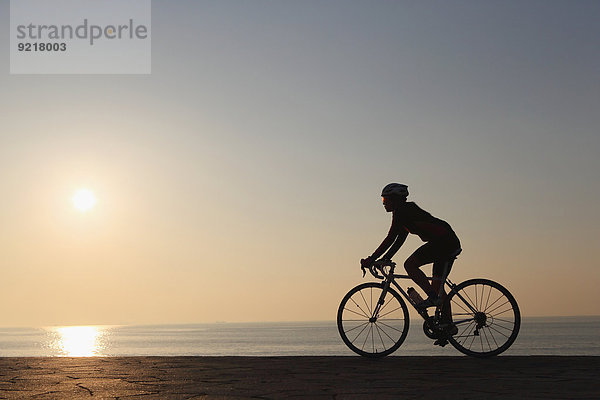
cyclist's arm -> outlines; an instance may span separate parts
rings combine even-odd
[[[399,249],[404,243],[408,235],[408,231],[405,230],[401,232],[396,236],[395,240],[389,249],[383,257],[385,259],[391,259],[396,253]]]
[[[383,255],[386,250],[392,246],[391,250],[395,249],[392,254],[393,255],[404,242],[408,233],[401,222],[400,219],[396,213],[394,212],[391,226],[387,236],[380,245],[367,260],[374,261]]]
[[[373,253],[369,258],[373,260],[373,261],[378,259],[395,241],[398,235],[395,233],[390,232],[382,242],[380,245]]]
[[[371,256],[372,259],[375,260],[382,256],[386,250],[388,250],[385,257],[387,259],[391,258],[395,254],[406,239],[408,232],[405,228],[399,229],[398,224],[393,224],[387,236],[380,245]]]

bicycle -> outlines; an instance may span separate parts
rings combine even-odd
[[[363,283],[350,290],[342,300],[337,312],[337,323],[339,332],[344,343],[354,352],[364,357],[381,357],[389,355],[398,349],[406,338],[409,326],[409,315],[407,306],[400,294],[412,305],[420,316],[424,319],[423,328],[425,335],[442,347],[449,343],[460,352],[470,356],[483,358],[497,355],[507,350],[515,340],[519,332],[521,319],[517,302],[508,290],[496,282],[486,279],[471,279],[455,285],[446,275],[460,250],[447,262],[440,289],[439,295],[446,285],[449,289],[445,302],[437,305],[434,314],[430,316],[426,308],[417,307],[417,304],[396,281],[396,279],[410,279],[409,275],[400,275],[393,273],[396,265],[393,261],[384,259],[376,261],[369,271],[373,276],[382,281]],[[448,327],[441,322],[442,308],[451,306],[453,324],[458,328],[458,332],[448,332]],[[366,271],[363,267],[363,278]]]

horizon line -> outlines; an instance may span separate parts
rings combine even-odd
[[[287,323],[336,323],[335,319],[331,320],[288,320],[238,321],[222,321],[200,322],[178,322],[158,323],[120,324],[110,323],[88,324],[45,324],[37,326],[18,326],[0,325],[0,329],[23,329],[27,328],[32,329],[38,329],[62,327],[91,326],[116,327],[131,326],[139,326],[137,327],[152,326],[200,325],[239,324],[264,324]],[[523,319],[558,318],[600,318],[599,314],[584,315],[554,315],[522,316]]]

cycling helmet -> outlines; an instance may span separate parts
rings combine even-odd
[[[395,196],[400,197],[406,199],[409,193],[408,190],[408,186],[403,184],[395,183],[390,183],[384,187],[382,191],[381,196],[385,197],[388,196]]]

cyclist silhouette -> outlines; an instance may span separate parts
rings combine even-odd
[[[412,202],[407,202],[408,192],[408,186],[397,183],[390,183],[384,187],[381,194],[385,210],[392,213],[392,223],[388,234],[379,247],[368,257],[361,260],[361,267],[370,268],[376,260],[383,256],[384,259],[391,259],[403,244],[409,233],[416,234],[426,243],[420,247],[405,261],[404,266],[409,276],[426,294],[427,298],[416,306],[420,308],[442,305],[446,296],[442,281],[450,271],[444,271],[453,263],[448,263],[461,252],[460,241],[450,225],[446,222],[433,216]],[[449,304],[445,304],[442,310],[442,321],[447,324],[451,334],[456,333],[456,327],[452,326],[452,316]],[[420,268],[433,262],[433,277],[432,284]]]

